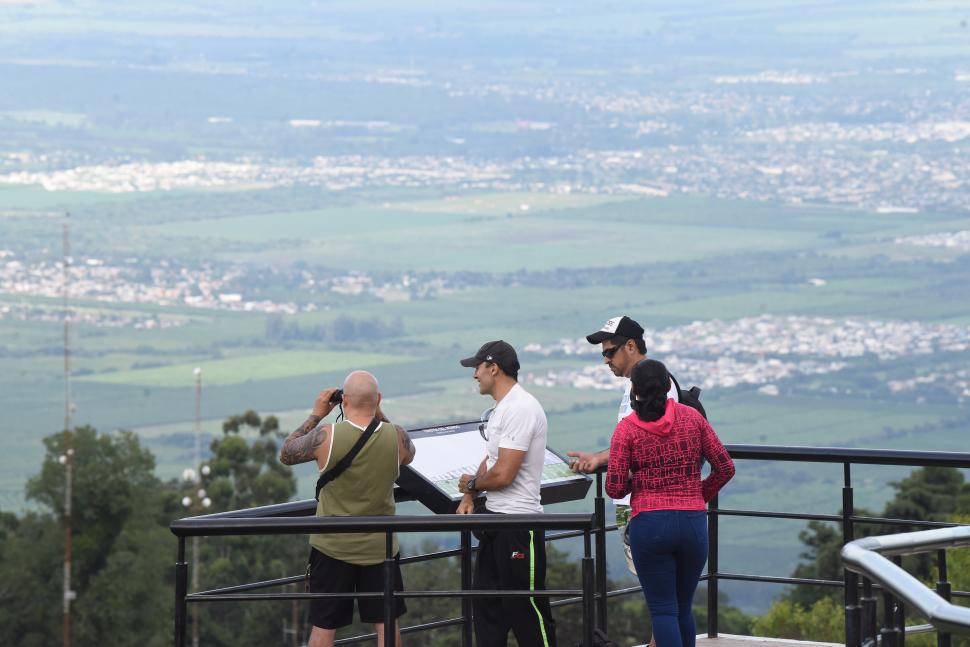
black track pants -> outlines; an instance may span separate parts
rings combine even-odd
[[[474,589],[538,590],[545,589],[546,559],[543,531],[513,530],[485,533],[480,542],[474,577]],[[475,635],[477,647],[506,647],[509,629],[513,631],[520,647],[556,647],[555,623],[552,619],[549,598],[543,597],[476,598],[473,603]]]

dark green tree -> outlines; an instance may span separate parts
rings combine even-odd
[[[802,560],[793,571],[792,577],[822,580],[842,580],[843,572],[840,554],[842,546],[842,534],[840,528],[828,522],[810,521],[807,528],[799,533],[799,539],[807,549],[799,555]],[[798,586],[790,589],[785,598],[806,608],[823,598],[841,598],[842,594],[841,589],[819,586]],[[854,530],[856,539],[878,533],[876,526],[856,524]],[[874,516],[871,512],[863,508],[856,508],[856,515],[861,516]]]
[[[72,607],[72,633],[76,645],[120,644],[165,645],[171,642],[171,558],[175,543],[166,526],[175,510],[173,493],[164,491],[154,473],[154,459],[133,433],[100,434],[91,427],[77,427],[72,434],[74,457],[72,587],[78,595]],[[26,495],[39,508],[18,518],[3,514],[4,541],[0,545],[0,581],[7,583],[0,593],[0,643],[30,645],[55,644],[61,640],[61,587],[63,548],[63,510],[65,470],[58,460],[65,448],[65,435],[59,432],[44,439],[46,451],[40,473],[27,482]]]
[[[881,517],[924,521],[931,520],[943,520],[952,515],[970,511],[970,484],[965,483],[962,473],[954,468],[928,467],[915,470],[902,480],[890,483],[896,494],[886,505]],[[842,546],[841,528],[826,522],[812,521],[798,536],[807,549],[800,556],[802,560],[793,572],[793,577],[833,580],[840,580],[843,575],[840,553]],[[823,597],[841,598],[842,592],[836,589],[800,586],[789,591],[786,598],[807,607]],[[855,524],[854,529],[856,537],[912,531],[914,527],[910,525],[879,525]],[[916,577],[930,577],[930,561],[925,555],[906,559],[904,564]],[[856,516],[877,516],[868,510],[856,508]]]
[[[289,501],[296,493],[296,480],[290,468],[278,461],[278,443],[282,436],[276,416],[263,417],[251,410],[240,415],[228,417],[223,424],[223,436],[211,441],[212,456],[207,463],[210,471],[203,484],[212,503],[209,512],[247,508]],[[305,569],[309,549],[306,536],[270,535],[271,536],[204,538],[200,561],[200,583],[203,589],[236,585],[296,575]],[[200,620],[200,639],[205,645],[262,645],[279,643],[285,627],[292,630],[293,602],[254,602],[250,603],[217,603],[204,605]],[[194,488],[197,484],[187,483],[182,488]]]
[[[955,468],[937,467],[926,467],[915,470],[907,477],[901,481],[890,483],[897,490],[894,499],[887,504],[884,515],[889,518],[910,519],[923,521],[928,520],[942,520],[953,515],[964,514],[970,512],[970,484],[966,484],[962,473]],[[931,578],[931,566],[933,561],[928,553],[904,558],[903,565],[909,572],[921,579]],[[889,526],[884,532],[895,533],[913,531],[914,527],[906,525]]]
[[[179,500],[201,486],[193,481],[161,483],[154,473],[155,459],[132,432],[101,434],[91,427],[77,427],[72,434],[74,462],[72,587],[78,595],[72,606],[72,631],[74,645],[135,645],[152,647],[172,644],[175,540],[168,527],[172,520],[187,515]],[[28,481],[26,495],[36,508],[20,516],[0,512],[0,643],[33,647],[61,642],[64,470],[58,460],[65,448],[63,432],[44,438],[46,453],[39,474]],[[276,461],[278,420],[249,412],[227,420],[227,434],[213,444],[212,470],[201,488],[218,482],[226,493],[215,500],[210,511],[288,501],[295,493],[296,483],[289,469]],[[203,588],[274,578],[300,572],[306,560],[306,538],[300,535],[202,540],[201,577]],[[285,620],[292,624],[293,604],[226,605],[204,615],[200,626],[204,644],[262,645],[279,643]],[[250,444],[242,437],[251,431],[254,438]]]
[[[937,467],[926,467],[915,470],[903,480],[891,483],[896,491],[894,498],[886,506],[884,514],[888,517],[917,520],[927,520],[938,519],[942,516],[970,512],[970,484],[966,484],[962,473],[955,468]],[[911,529],[911,526],[892,526],[890,532],[901,532]]]
[[[965,483],[962,473],[955,468],[925,467],[913,471],[903,480],[891,483],[896,495],[885,506],[881,517],[923,521],[942,521],[970,511],[970,484]],[[837,619],[822,620],[830,612],[840,616],[842,612],[839,602],[843,594],[841,589],[826,587],[799,586],[791,588],[782,600],[774,604],[767,615],[757,622],[756,631],[768,632],[760,635],[819,640],[833,640],[833,633],[814,634],[806,628],[826,626],[837,627]],[[842,546],[842,534],[838,526],[813,520],[799,536],[806,549],[800,556],[803,561],[794,569],[793,577],[833,580],[842,580],[843,574],[840,553]],[[918,578],[928,581],[934,577],[929,555],[904,557],[903,567]],[[854,528],[855,537],[913,531],[914,527],[908,524],[876,525],[856,524]],[[857,508],[857,516],[875,516],[871,512]],[[782,625],[789,621],[793,624],[786,630]],[[800,624],[792,619],[797,616],[804,621]]]
[[[254,411],[250,410],[241,415],[228,417],[223,424],[223,436],[212,441],[211,445],[212,457],[208,463],[210,470],[207,491],[211,499],[214,511],[246,508],[289,501],[296,493],[296,483],[290,468],[280,463],[278,459],[278,441],[286,436],[280,432],[278,419],[274,416],[261,417]],[[255,436],[252,442],[247,442],[246,435]]]
[[[48,512],[29,512],[20,518],[8,513],[2,513],[0,520],[2,536],[0,540],[0,643],[28,647],[38,647],[60,643],[61,637],[61,589],[63,533],[58,520]]]

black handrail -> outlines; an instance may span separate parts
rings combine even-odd
[[[834,581],[723,573],[719,572],[719,516],[735,516],[829,521],[841,524],[843,545],[853,540],[855,524],[903,525],[938,528],[955,527],[954,523],[872,517],[855,515],[850,465],[857,464],[901,466],[970,468],[970,453],[853,448],[730,444],[725,446],[733,460],[761,460],[843,464],[842,515],[826,515],[802,513],[727,509],[720,509],[717,495],[710,501],[708,507],[709,548],[707,571],[702,578],[708,585],[707,633],[710,638],[718,636],[718,581],[725,580],[801,585],[842,586],[845,591],[845,615],[846,645],[860,647],[866,637],[874,639],[863,624],[863,607],[875,609],[874,602],[866,597],[873,587],[867,580],[860,583],[856,573],[843,569],[843,581]],[[937,589],[953,597],[970,596],[969,592],[951,592],[946,576],[945,553],[940,556],[940,575]],[[938,647],[949,647],[950,634],[938,633]],[[597,592],[597,600],[605,604],[605,596],[601,587]],[[622,594],[638,592],[642,587],[629,587]],[[901,625],[902,617],[898,610],[892,621]],[[596,496],[600,498],[602,493],[598,477]],[[604,473],[608,467],[604,466],[597,470],[598,475]],[[863,596],[858,595],[860,584],[863,588]],[[902,627],[894,627],[893,631],[903,631]]]
[[[711,638],[718,635],[718,580],[759,582],[791,585],[840,586],[845,589],[846,635],[847,645],[858,647],[875,637],[875,592],[881,589],[863,577],[861,582],[849,572],[839,581],[720,572],[718,561],[718,517],[731,516],[829,521],[843,525],[843,544],[853,538],[855,524],[871,524],[922,527],[953,527],[952,523],[860,516],[855,514],[851,478],[851,464],[924,467],[931,466],[970,468],[970,453],[821,447],[772,446],[733,444],[725,446],[733,459],[843,464],[842,515],[731,509],[720,509],[717,497],[709,503],[708,516],[710,539],[708,570],[701,578],[708,583],[707,633]],[[237,534],[308,533],[317,528],[316,503],[313,499],[212,514],[175,521],[171,528],[179,537],[179,557],[176,566],[176,600],[195,602],[244,591],[300,581],[302,576],[266,581],[189,594],[187,588],[184,537],[199,534]],[[591,526],[547,536],[547,540],[584,535],[585,545],[582,595],[553,601],[553,606],[583,603],[585,622],[587,610],[596,627],[607,630],[607,598],[638,593],[639,585],[607,592],[605,533],[616,530],[616,524],[606,524],[602,477],[606,467],[597,469],[593,516],[581,515]],[[401,563],[456,556],[461,558],[462,589],[470,595],[460,595],[463,616],[402,629],[402,634],[448,626],[462,626],[462,645],[471,645],[470,603],[475,592],[471,590],[471,556],[476,547],[471,546],[470,531],[486,515],[421,517],[421,531],[451,530],[461,532],[460,548],[404,558]],[[970,592],[951,591],[946,575],[945,551],[939,551],[937,591],[946,597],[970,597]],[[379,517],[365,530],[382,532],[389,519],[416,519],[420,517]],[[179,616],[180,604],[176,604],[176,637],[184,636],[186,616]],[[902,615],[896,610],[889,620],[894,624],[883,632],[901,632]],[[372,634],[337,641],[340,645],[374,638]],[[394,498],[399,501],[412,500],[409,494],[397,488]],[[530,526],[538,529],[534,522],[561,515],[530,516]],[[949,634],[938,633],[939,647],[949,646]],[[595,560],[590,558],[590,534],[595,542]],[[348,527],[337,531],[340,522],[326,531],[357,532]],[[206,527],[220,529],[213,533],[201,531]]]
[[[593,597],[595,589],[591,551],[591,534],[594,528],[594,517],[589,514],[478,514],[462,515],[347,517],[292,516],[270,517],[241,517],[234,515],[210,515],[180,519],[169,526],[178,539],[178,558],[176,569],[175,646],[184,647],[186,639],[187,603],[224,601],[289,600],[323,598],[382,598],[384,611],[385,647],[394,645],[394,605],[397,598],[426,598],[445,597],[462,599],[463,617],[405,629],[401,632],[464,624],[464,643],[470,645],[470,599],[493,597],[559,597],[578,596],[583,605],[583,639],[585,645],[591,645],[593,633]],[[188,593],[188,565],[185,561],[185,542],[187,537],[327,533],[348,533],[353,532],[380,532],[385,534],[384,592],[363,593],[242,593],[249,590],[295,582],[300,578],[288,578],[194,593]],[[393,588],[393,534],[400,532],[425,532],[458,531],[462,533],[463,553],[470,554],[469,531],[480,530],[571,530],[581,532],[584,539],[584,556],[582,562],[582,589],[507,590],[478,590],[470,588],[470,563],[463,559],[462,589],[458,591],[417,591],[395,592]],[[340,643],[355,642],[366,637],[356,637]],[[268,506],[275,512],[282,512],[279,506]],[[294,506],[285,506],[283,512],[291,512]],[[268,510],[255,511],[264,515]]]
[[[431,532],[473,530],[507,530],[524,529],[547,530],[563,529],[584,531],[591,528],[592,514],[507,514],[380,516],[338,517],[248,518],[215,519],[200,517],[190,517],[172,522],[169,529],[178,537],[203,536],[286,534],[385,532]]]
[[[931,466],[965,468],[970,467],[970,453],[879,449],[797,446],[779,446],[736,444],[727,444],[726,448],[733,459],[750,459],[807,462],[865,464],[911,466],[922,467]]]

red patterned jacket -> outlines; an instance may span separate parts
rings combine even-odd
[[[695,409],[668,399],[664,415],[654,422],[643,422],[634,412],[619,422],[612,436],[605,489],[610,497],[620,498],[631,492],[631,518],[640,512],[654,510],[706,510],[706,504],[735,474],[733,461],[709,424]],[[711,474],[702,481],[700,477],[702,455],[711,465]]]

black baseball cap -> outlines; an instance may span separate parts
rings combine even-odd
[[[600,330],[586,336],[587,341],[591,344],[598,344],[611,339],[616,336],[620,336],[630,339],[642,339],[644,332],[643,327],[634,320],[626,316],[620,316],[609,319]]]
[[[483,362],[491,362],[496,364],[507,374],[512,375],[517,373],[520,367],[515,349],[509,344],[502,340],[488,342],[483,345],[474,356],[460,360],[460,364],[465,367],[476,367]]]

